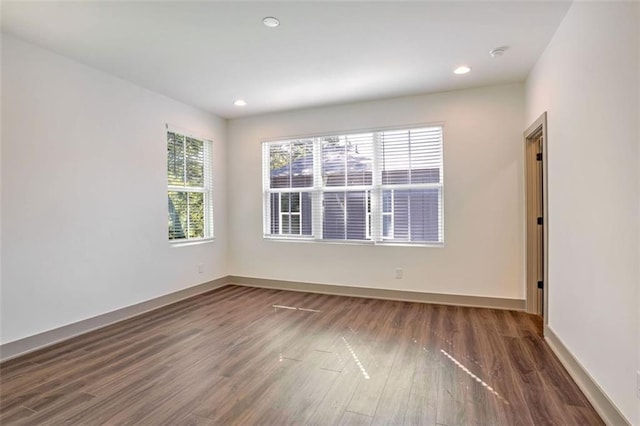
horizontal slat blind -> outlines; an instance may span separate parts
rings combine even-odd
[[[392,219],[387,219],[393,221],[393,233],[385,238],[397,242],[440,242],[443,231],[442,214],[442,127],[429,127],[417,129],[380,132],[381,154],[381,165],[383,193],[393,198],[393,206]]]
[[[293,237],[310,237],[312,233],[312,207],[311,200],[314,183],[313,139],[302,139],[273,142],[263,146],[263,180],[267,190],[265,194],[264,226],[265,234],[270,235]]]
[[[385,243],[441,244],[443,240],[442,185],[443,181],[442,128],[437,126],[416,129],[390,130],[269,142],[263,143],[264,235],[269,237]]]
[[[213,237],[212,165],[211,142],[169,131],[167,135],[168,210],[169,240],[174,241],[209,238]]]

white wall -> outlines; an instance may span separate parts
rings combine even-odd
[[[2,247],[1,342],[5,343],[133,304],[227,275],[226,264],[225,121],[218,118],[3,34],[2,43],[2,195]],[[165,122],[187,129],[214,140],[215,215],[217,239],[214,243],[174,248],[167,243],[166,144]],[[199,275],[197,267],[202,262],[205,272]]]
[[[637,365],[636,380],[640,381],[640,282],[636,290],[637,296],[637,326],[636,330],[637,352]],[[638,71],[636,76],[637,82],[637,99],[640,100],[640,54],[637,54],[637,69]],[[640,129],[638,129],[637,141],[638,141],[638,163],[640,166]],[[636,406],[637,413],[636,422],[640,425],[640,403],[636,402],[637,408]],[[640,126],[640,105],[637,109],[636,123]],[[640,44],[640,27],[636,26],[636,38]],[[640,241],[640,214],[638,214],[638,241]],[[637,22],[640,23],[640,7],[636,7],[637,17]],[[639,194],[640,192],[640,171],[638,174],[638,182]],[[640,265],[640,251],[639,249],[638,254],[637,264]],[[638,199],[638,210],[640,213],[640,193]],[[636,387],[640,387],[640,383],[636,383]],[[640,398],[640,394],[636,396]]]
[[[228,127],[228,181],[230,221],[230,273],[241,276],[402,290],[524,299],[523,186],[523,141],[524,85],[510,85],[296,111],[231,120]],[[444,122],[445,248],[369,246],[267,241],[262,238],[261,139],[432,122]],[[404,269],[403,280],[393,279],[396,266]]]
[[[639,261],[639,136],[639,66],[638,3],[590,3],[578,2],[573,5],[527,81],[527,123],[533,122],[543,111],[548,111],[549,303],[549,325],[630,421],[640,424],[639,402],[635,396],[635,372],[639,366],[638,289],[640,281]]]

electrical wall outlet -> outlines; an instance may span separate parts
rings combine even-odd
[[[402,279],[403,277],[403,269],[401,268],[396,268],[395,271],[395,278],[398,279]]]

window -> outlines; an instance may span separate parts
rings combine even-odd
[[[299,235],[301,234],[302,214],[300,201],[302,197],[302,193],[298,192],[293,192],[289,193],[281,193],[277,194],[279,198],[279,204],[280,218],[278,226],[279,232],[280,234]]]
[[[263,144],[264,235],[268,238],[293,238],[324,241],[354,241],[382,244],[404,243],[413,244],[443,244],[443,185],[442,126],[431,126],[411,129],[389,130],[268,142]]]
[[[168,209],[168,237],[170,241],[177,242],[213,238],[211,156],[212,142],[170,131],[167,134]]]

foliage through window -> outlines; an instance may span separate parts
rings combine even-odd
[[[263,143],[264,236],[274,238],[298,238],[314,240],[357,241],[378,243],[443,244],[443,185],[442,126],[432,126],[412,129],[375,131],[371,132],[276,141]]]
[[[167,134],[167,163],[168,185],[168,239],[174,242],[213,238],[211,156],[211,142],[170,131]]]

